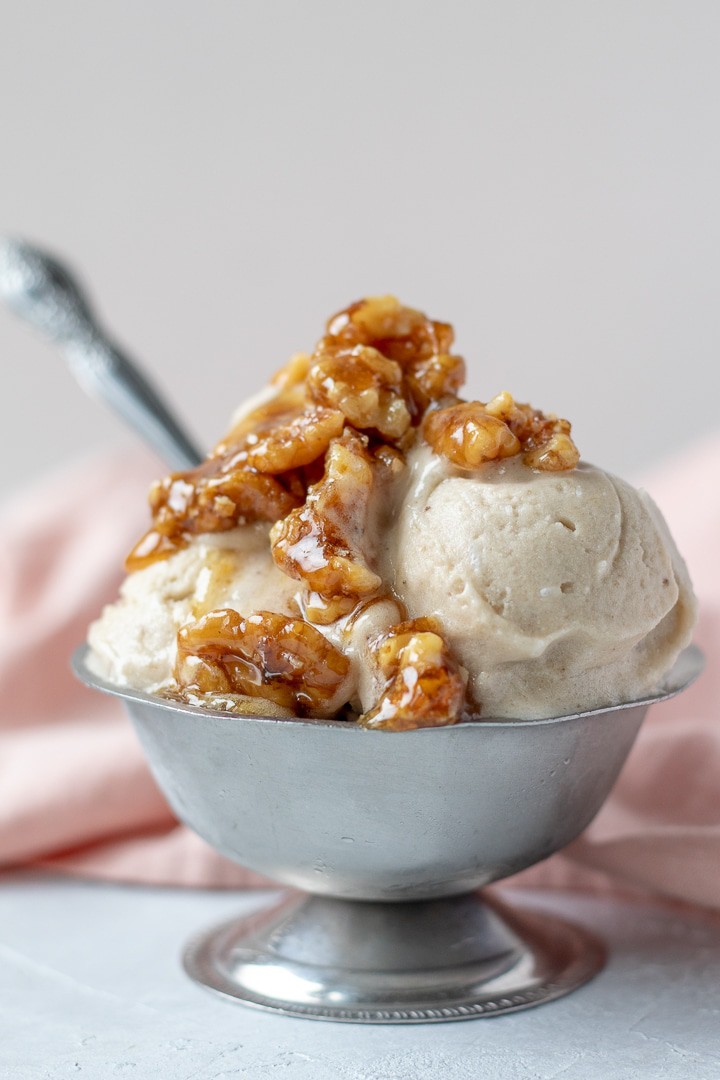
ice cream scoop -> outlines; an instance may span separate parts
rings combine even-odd
[[[397,593],[411,616],[435,616],[451,649],[469,673],[472,696],[487,717],[540,718],[623,702],[655,691],[681,650],[690,642],[697,608],[687,570],[657,507],[646,493],[588,463],[558,473],[533,471],[516,458],[494,462],[473,473],[452,468],[426,447],[413,453],[407,485],[394,522],[385,533],[383,557]]]

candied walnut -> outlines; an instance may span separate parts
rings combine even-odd
[[[579,452],[570,436],[571,422],[551,414],[545,414],[528,404],[516,403],[508,391],[503,391],[486,405],[486,411],[506,423],[520,441],[523,452],[523,460],[528,466],[545,471],[561,471],[574,468],[579,460]]]
[[[331,318],[327,324],[327,333],[320,346],[337,344],[346,346],[371,345],[388,357],[402,364],[410,360],[421,359],[449,351],[454,337],[450,324],[432,321],[419,311],[404,306],[393,296],[368,297],[351,305]]]
[[[159,560],[167,558],[187,545],[190,537],[180,534],[166,535],[151,527],[134,546],[125,558],[124,563],[125,570],[130,573],[144,568]]]
[[[153,485],[149,496],[154,525],[135,546],[126,560],[127,571],[137,570],[186,546],[191,536],[198,533],[227,531],[240,524],[257,521],[277,521],[303,502],[308,484],[304,470],[323,457],[331,440],[341,433],[346,419],[341,411],[322,408],[307,408],[303,387],[291,387],[241,418],[208,458],[194,469],[172,475]]]
[[[519,407],[515,402],[511,394],[507,391],[502,391],[483,406],[486,412],[508,424],[517,422],[521,415]]]
[[[521,450],[520,442],[504,421],[488,413],[482,402],[471,402],[454,405],[431,413],[426,417],[423,430],[426,439],[436,453],[443,455],[461,468],[473,470],[490,461],[515,455]]]
[[[346,417],[341,410],[318,407],[308,410],[286,423],[275,427],[261,436],[252,433],[247,436],[245,450],[240,452],[236,460],[240,460],[244,453],[248,466],[262,473],[279,474],[308,465],[324,455],[331,441],[342,433]]]
[[[375,429],[387,439],[399,439],[409,427],[411,419],[402,391],[402,370],[397,363],[384,357],[378,350],[368,346],[357,346],[348,350],[338,350],[329,355],[322,354],[309,370],[307,378],[307,391],[311,399],[320,404],[340,409],[352,424],[358,429]]]
[[[423,313],[404,306],[393,296],[372,297],[355,303],[328,320],[326,335],[317,346],[316,357],[340,349],[348,350],[356,346],[372,347],[402,367],[404,378],[404,390],[414,416],[419,417],[431,402],[456,393],[465,379],[465,365],[461,357],[450,355],[454,335],[451,325],[428,319]]]
[[[404,456],[397,448],[382,444],[373,449],[373,457],[387,472],[390,477],[395,478],[404,471],[406,464]]]
[[[424,618],[405,622],[393,627],[375,643],[372,652],[374,661],[387,682],[378,704],[359,719],[365,727],[399,731],[430,726],[442,726],[456,723],[461,717],[465,700],[465,679],[432,619]]]
[[[265,475],[248,468],[234,469],[226,473],[203,475],[201,468],[191,471],[190,477],[185,473],[175,474],[153,486],[150,496],[151,508],[156,517],[156,528],[162,523],[165,511],[172,515],[173,525],[179,524],[182,530],[194,533],[224,531],[235,526],[239,521],[276,520],[298,503],[299,491],[294,492],[274,477]]]
[[[574,468],[579,462],[579,453],[571,437],[564,433],[552,433],[549,438],[534,449],[528,450],[523,455],[524,462],[530,467],[544,471],[564,471]]]
[[[283,389],[304,384],[311,362],[311,357],[308,353],[299,352],[291,356],[290,360],[273,375],[271,383],[279,389]]]
[[[250,436],[259,438],[268,433],[272,433],[276,428],[289,424],[303,414],[306,408],[304,382],[290,384],[268,399],[249,411],[242,411],[227,434],[216,446],[210,455],[211,459],[221,459],[226,462],[234,454],[244,449]]]
[[[153,526],[134,547],[126,559],[126,570],[135,571],[186,546],[193,534],[227,531],[245,522],[278,520],[300,504],[304,493],[292,475],[280,479],[264,475],[247,468],[234,470],[227,474],[213,475],[209,468],[213,463],[211,459],[194,470],[172,475],[153,485],[150,494],[150,503],[154,518]]]
[[[321,483],[323,461],[332,442],[340,436],[347,422],[405,453],[418,437],[416,425],[430,402],[454,395],[464,376],[464,361],[449,354],[453,336],[450,325],[435,322],[389,296],[360,301],[332,319],[314,355],[296,354],[274,378],[275,395],[238,416],[227,435],[198,468],[167,477],[152,492],[153,524],[125,561],[128,570],[136,570],[185,546],[194,533],[226,531],[242,523],[283,519],[304,501],[308,487]],[[365,595],[378,577],[368,570],[357,549],[343,553],[343,535],[358,530],[357,522],[349,529],[351,510],[347,505],[341,525],[336,512],[321,511],[330,521],[327,543],[336,548],[332,560],[316,575],[317,585],[303,572],[311,589],[327,601],[341,596]],[[316,505],[287,525],[299,539],[322,532],[315,518]],[[386,445],[372,460],[387,475],[397,475],[403,463]],[[278,564],[290,574],[289,565],[303,559],[278,556]],[[329,619],[332,605],[319,603],[315,606]],[[360,501],[360,532],[367,499]],[[331,579],[336,571],[343,588]],[[319,545],[329,551],[324,538]]]
[[[298,598],[302,616],[311,622],[320,625],[328,625],[349,614],[355,610],[358,602],[354,596],[345,596],[325,597],[315,591],[309,590],[304,597]]]
[[[579,462],[579,454],[570,436],[571,426],[568,421],[540,411],[527,404],[516,403],[506,390],[486,404],[479,402],[462,403],[428,414],[424,424],[424,435],[434,450],[462,468],[473,469],[488,461],[523,453],[523,461],[530,467],[546,471],[560,471],[573,468]]]
[[[353,303],[330,318],[326,325],[326,336],[323,342],[348,346],[360,344],[373,344],[378,341],[389,339],[408,339],[416,328],[420,319],[425,318],[418,312],[404,306],[393,296],[385,296],[369,297]]]
[[[350,661],[317,630],[307,622],[272,612],[260,611],[245,618],[232,609],[219,609],[180,629],[177,636],[176,680],[180,689],[198,694],[237,694],[266,699],[301,716],[331,714],[337,694],[350,669]]]
[[[159,692],[163,698],[183,704],[208,709],[213,711],[235,714],[243,717],[260,716],[285,719],[292,718],[295,714],[291,709],[283,707],[268,699],[239,694],[215,692],[201,693],[191,687],[174,688]]]
[[[305,582],[311,590],[327,600],[342,597],[359,598],[375,592],[381,586],[381,579],[367,564],[361,548],[369,500],[373,485],[372,461],[366,449],[366,441],[354,432],[346,431],[342,438],[333,441],[327,455],[325,473],[322,480],[309,489],[305,505],[293,511],[270,530],[273,558],[280,569],[289,575]]]
[[[406,379],[418,412],[424,412],[431,403],[446,398],[455,397],[466,378],[466,366],[462,357],[446,354],[440,354],[411,363]]]

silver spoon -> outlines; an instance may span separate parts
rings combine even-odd
[[[63,347],[71,370],[82,387],[90,394],[103,400],[139,433],[161,456],[174,471],[192,468],[204,457],[146,377],[119,347],[113,343],[98,323],[82,290],[68,270],[52,256],[21,240],[0,237],[0,296],[15,313]]]

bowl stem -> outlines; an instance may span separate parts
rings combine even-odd
[[[364,1023],[411,1023],[465,1019],[509,1013],[565,995],[591,978],[604,965],[604,947],[585,930],[553,916],[515,908],[484,893],[474,892],[439,900],[399,903],[349,901],[294,893],[246,917],[223,924],[195,938],[185,950],[184,967],[194,980],[218,993],[256,1007],[305,1018]]]

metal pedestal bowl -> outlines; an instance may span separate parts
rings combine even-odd
[[[514,911],[476,890],[544,859],[573,840],[593,820],[617,778],[649,705],[682,691],[701,671],[702,655],[693,646],[682,654],[660,695],[621,706],[540,721],[480,721],[400,733],[370,731],[344,722],[274,719],[220,714],[113,687],[88,670],[84,646],[75,656],[75,671],[87,685],[124,699],[156,779],[177,816],[222,854],[303,893],[197,936],[185,949],[185,968],[194,979],[225,996],[290,1015],[340,1021],[399,1023],[461,1019],[511,1012],[561,996],[590,979],[603,965],[604,947],[585,930],[548,915]]]

